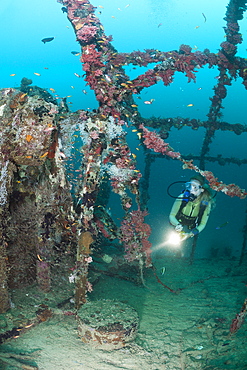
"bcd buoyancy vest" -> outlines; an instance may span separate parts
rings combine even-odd
[[[203,200],[204,201],[201,201],[198,215],[194,217],[185,215],[182,211],[184,208],[188,203],[188,198],[183,197],[181,204],[176,216],[177,220],[183,225],[187,226],[190,230],[197,227],[200,223],[203,216],[204,212],[208,205],[208,202]]]

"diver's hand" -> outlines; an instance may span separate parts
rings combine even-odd
[[[194,236],[194,234],[192,233],[182,233],[180,234],[181,240],[182,241],[183,241],[189,238]]]
[[[177,226],[176,224],[175,231],[180,232],[183,230],[183,226],[180,224],[178,224]]]

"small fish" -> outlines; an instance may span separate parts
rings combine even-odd
[[[86,96],[87,92],[85,89],[83,90],[82,91]]]
[[[40,76],[42,75],[39,73],[34,72],[35,75]]]
[[[158,28],[162,26],[162,23],[159,23],[158,26]]]
[[[126,8],[130,6],[130,4],[128,4],[124,7]]]
[[[39,254],[37,254],[37,256],[38,260],[42,262],[43,261]]]
[[[142,136],[142,133],[137,133],[137,135],[139,139],[140,140]]]
[[[197,29],[201,26],[196,26],[195,29]]]
[[[202,13],[202,16],[204,17],[204,21],[205,23],[207,19],[204,13]]]
[[[218,230],[226,226],[229,222],[227,221],[225,222],[219,226],[216,227],[216,230]]]
[[[48,155],[48,151],[46,152],[42,155],[41,154],[40,158],[44,158]]]
[[[79,78],[80,78],[80,75],[76,73],[74,73],[75,76]]]
[[[135,104],[132,104],[131,107],[139,107]]]
[[[76,56],[80,55],[80,52],[75,51],[71,51],[71,55],[72,54]]]
[[[33,136],[29,134],[27,135],[26,136],[26,141],[29,142],[33,139]]]
[[[44,129],[44,132],[49,132],[57,128],[55,127],[48,127]],[[60,118],[61,118],[61,117],[60,116]]]
[[[61,9],[63,13],[67,13],[67,8],[66,7],[62,7]]]
[[[144,104],[149,105],[153,103],[154,99],[149,99],[151,100],[144,101]]]
[[[55,92],[55,89],[51,88],[49,88],[50,91]]]
[[[107,82],[111,82],[111,78],[106,74],[105,75],[105,79]]]
[[[60,152],[59,155],[63,158],[65,159],[66,157],[66,155],[62,152]]]
[[[48,42],[52,42],[50,41],[54,40],[54,37],[47,37],[49,38],[45,38],[41,40],[44,44]]]
[[[11,77],[16,76],[16,74],[10,74]]]
[[[166,270],[166,267],[162,267],[161,270],[161,275],[164,275]]]
[[[188,104],[187,107],[193,107],[195,105],[193,104]]]

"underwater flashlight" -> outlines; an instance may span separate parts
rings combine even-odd
[[[171,245],[179,247],[182,241],[186,240],[189,237],[193,235],[186,233],[183,231],[178,232],[174,231],[172,231],[169,236],[167,243],[171,244]]]
[[[188,238],[189,234],[188,234],[183,231],[179,232],[175,231],[171,231],[165,241],[153,247],[152,252],[157,251],[164,248],[164,247],[168,247],[170,244],[172,247],[179,248],[181,247],[181,243]]]
[[[167,243],[171,244],[175,246],[180,246],[180,244],[182,240],[180,233],[173,231],[172,231],[169,236],[167,242]]]

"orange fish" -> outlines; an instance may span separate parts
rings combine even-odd
[[[40,76],[42,75],[40,73],[36,73],[34,72],[35,75]]]
[[[27,135],[26,136],[26,141],[29,142],[33,139],[33,136],[29,134]]]
[[[44,158],[48,155],[48,151],[46,152],[42,155],[41,154],[40,158]]]
[[[16,76],[16,74],[10,74],[11,77]]]

